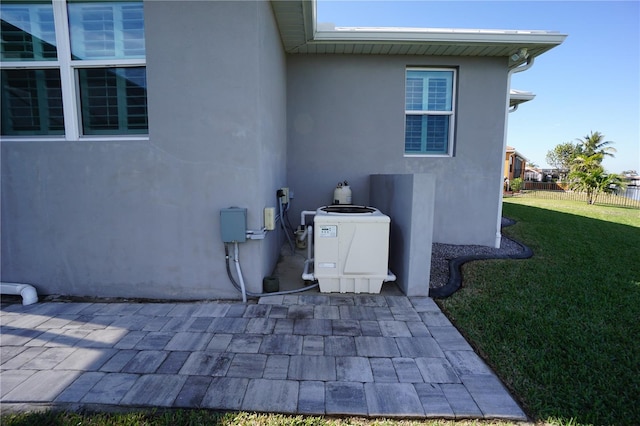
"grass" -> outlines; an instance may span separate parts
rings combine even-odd
[[[537,190],[526,190],[520,193],[513,195],[517,197],[536,198],[568,201],[581,201],[586,203],[587,199],[587,194],[582,192],[550,190]],[[640,209],[640,200],[632,199],[619,195],[608,193],[598,193],[595,204],[600,205],[613,206]]]
[[[535,254],[531,260],[475,262],[463,266],[463,288],[451,297],[439,302],[445,312],[520,399],[528,413],[539,421],[552,424],[581,425],[636,425],[640,418],[640,269],[638,254],[640,247],[640,214],[637,210],[589,205],[585,203],[527,198],[505,199],[503,214],[518,222],[504,231],[532,248]]]
[[[517,423],[472,421],[463,421],[457,422],[440,420],[420,421],[352,418],[335,418],[291,416],[272,414],[238,413],[224,413],[202,410],[175,410],[163,412],[99,413],[47,412],[23,414],[14,414],[2,419],[2,425],[7,426],[52,426],[56,425],[111,426],[196,426],[205,425],[228,426],[419,426],[517,426]]]

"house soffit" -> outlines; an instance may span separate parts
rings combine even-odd
[[[533,57],[538,56],[559,45],[564,41],[566,35],[555,32],[542,31],[464,29],[398,28],[374,28],[336,27],[316,23],[316,0],[272,0],[271,2],[285,51],[291,54],[338,54],[451,56],[500,57],[509,57],[510,68],[526,62],[525,56],[512,61],[511,56],[523,48],[527,49],[528,55]]]

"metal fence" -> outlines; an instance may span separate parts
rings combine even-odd
[[[567,185],[563,183],[547,182],[525,182],[524,187],[520,195],[521,196],[547,199],[581,201],[587,203],[587,193],[572,191],[567,189]],[[619,193],[599,193],[596,200],[596,204],[616,206],[640,209],[640,187],[636,186],[629,186],[624,190],[619,191]]]

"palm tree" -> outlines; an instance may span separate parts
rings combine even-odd
[[[614,157],[613,153],[617,152],[616,149],[611,146],[614,142],[610,141],[604,141],[604,135],[597,131],[595,132],[591,132],[590,135],[586,135],[583,139],[577,139],[579,155],[583,157],[590,157],[596,154],[601,154],[603,159],[605,156]]]
[[[597,198],[600,193],[611,193],[624,188],[625,184],[621,176],[614,174],[607,174],[601,164],[602,159],[605,154],[601,153],[597,153],[589,157],[579,157],[575,160],[574,166],[568,176],[570,183],[570,188],[574,190],[586,192],[588,204],[595,204]]]

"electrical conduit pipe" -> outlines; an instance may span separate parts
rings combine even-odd
[[[239,259],[239,249],[238,244],[236,241],[234,244],[234,262],[236,269],[237,274],[240,282],[243,303],[247,303],[247,294],[243,277],[240,266]]]
[[[27,284],[13,283],[0,283],[0,294],[15,295],[21,296],[23,300],[22,305],[28,305],[34,304],[38,302],[38,297],[36,289],[32,286]]]
[[[240,284],[237,283],[231,274],[231,270],[230,270],[228,249],[225,243],[225,256],[228,276],[231,282],[237,290],[241,291],[244,303],[247,303],[247,296],[252,297],[256,297],[271,296],[292,294],[306,291],[318,287],[318,282],[302,288],[268,293],[255,293],[247,291],[246,288],[239,261],[239,252],[238,243],[234,242],[234,260],[236,271]]]

